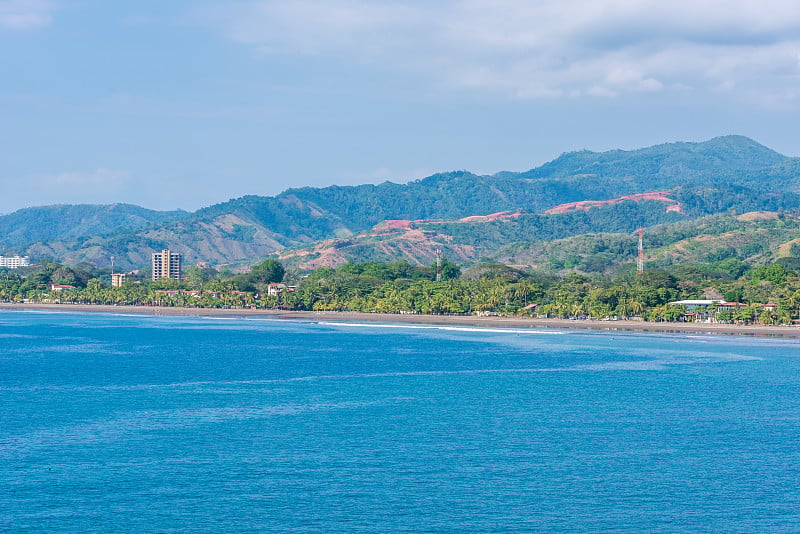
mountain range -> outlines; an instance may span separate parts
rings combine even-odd
[[[743,136],[725,136],[698,143],[669,143],[631,151],[569,152],[537,168],[522,172],[503,171],[492,175],[478,175],[465,171],[441,173],[408,183],[291,189],[273,197],[247,195],[192,212],[176,211],[163,212],[122,204],[104,206],[65,205],[28,208],[0,217],[0,246],[6,251],[29,255],[34,259],[47,257],[73,264],[86,261],[105,268],[113,255],[119,267],[130,270],[149,264],[150,252],[166,248],[183,253],[187,263],[204,262],[221,266],[245,266],[271,255],[303,268],[351,261],[405,259],[422,264],[431,261],[437,248],[454,261],[470,262],[503,257],[502,248],[525,243],[546,243],[579,235],[606,232],[629,233],[640,227],[682,223],[711,215],[753,212],[791,212],[800,208],[800,158],[787,157]]]

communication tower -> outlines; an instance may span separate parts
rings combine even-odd
[[[643,244],[643,233],[644,229],[640,227],[637,231],[639,236],[638,239],[638,245],[637,268],[637,273],[640,273],[644,272],[644,267]]]

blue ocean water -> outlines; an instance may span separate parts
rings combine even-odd
[[[41,532],[800,532],[800,343],[791,340],[712,336],[327,324],[261,319],[170,318],[0,311],[0,531]]]

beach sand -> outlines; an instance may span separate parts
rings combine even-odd
[[[0,310],[26,310],[30,311],[138,314],[158,316],[209,316],[248,317],[269,317],[277,319],[355,323],[363,322],[444,325],[458,325],[478,327],[488,327],[570,329],[583,329],[605,331],[623,331],[688,333],[722,335],[739,335],[796,338],[800,338],[800,326],[731,325],[727,324],[662,322],[548,319],[496,316],[465,316],[338,312],[293,311],[248,309],[183,308],[169,307],[97,305],[57,304],[0,303]]]

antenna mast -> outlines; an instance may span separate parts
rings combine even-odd
[[[643,273],[644,271],[643,241],[643,233],[644,229],[640,227],[637,231],[639,235],[638,242],[637,270],[637,273]]]

